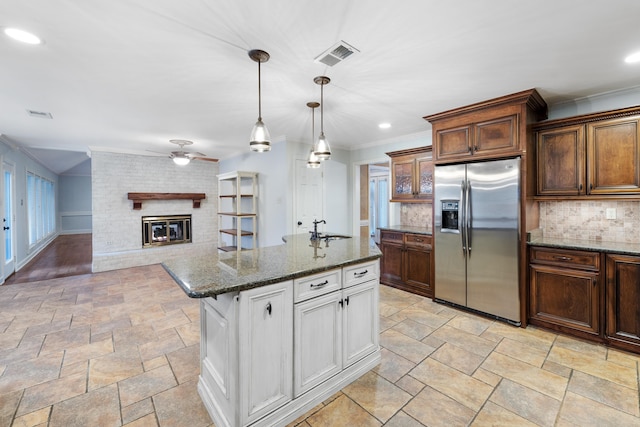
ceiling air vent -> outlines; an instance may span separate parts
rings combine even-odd
[[[32,110],[27,110],[28,114],[33,117],[43,118],[47,119],[51,119],[53,118],[51,113],[47,112],[43,112]]]
[[[329,66],[333,66],[341,62],[349,57],[353,54],[360,51],[342,40],[336,44],[328,49],[324,52],[315,58],[315,62],[319,62],[325,64]]]

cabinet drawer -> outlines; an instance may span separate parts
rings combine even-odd
[[[379,281],[378,260],[370,262],[352,265],[343,268],[343,286],[344,288],[365,282],[374,279]]]
[[[426,249],[431,249],[432,240],[432,236],[425,235],[419,234],[406,233],[404,236],[404,243],[409,246],[415,246]]]
[[[315,275],[309,276],[294,280],[294,302],[296,303],[337,290],[342,289],[342,278],[340,268],[326,272],[320,273]]]
[[[403,242],[403,237],[404,233],[400,232],[394,231],[381,230],[380,238],[384,241],[393,241],[401,243]]]
[[[555,265],[570,268],[584,269],[598,271],[600,263],[600,255],[596,252],[581,251],[539,247],[531,247],[531,262],[539,264]]]

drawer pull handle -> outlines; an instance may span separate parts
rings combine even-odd
[[[554,256],[554,259],[562,261],[568,261],[572,260],[572,257],[562,256]]]
[[[423,239],[417,238],[415,238],[415,241],[418,242],[423,242]]]
[[[317,284],[313,284],[313,282],[310,286],[311,289],[316,289],[321,288],[325,286],[329,283],[328,280],[324,280],[326,281]]]
[[[272,306],[270,302],[268,302],[265,308],[266,308],[266,309],[268,313],[270,317],[272,313]]]
[[[354,277],[359,278],[363,277],[364,276],[368,273],[368,270],[365,270],[361,272],[354,272]]]

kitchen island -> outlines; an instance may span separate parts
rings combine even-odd
[[[283,245],[221,254],[214,248],[195,257],[168,260],[162,264],[189,297],[201,299],[201,370],[198,386],[199,393],[216,426],[257,426],[286,425],[377,365],[380,360],[378,314],[379,260],[381,253],[371,239],[357,237],[310,240],[308,235],[285,236]]]

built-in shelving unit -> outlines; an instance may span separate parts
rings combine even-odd
[[[257,248],[257,218],[258,174],[253,172],[236,171],[218,175],[219,186],[218,190],[219,194],[218,212],[219,228],[219,243],[218,248],[224,252]]]

